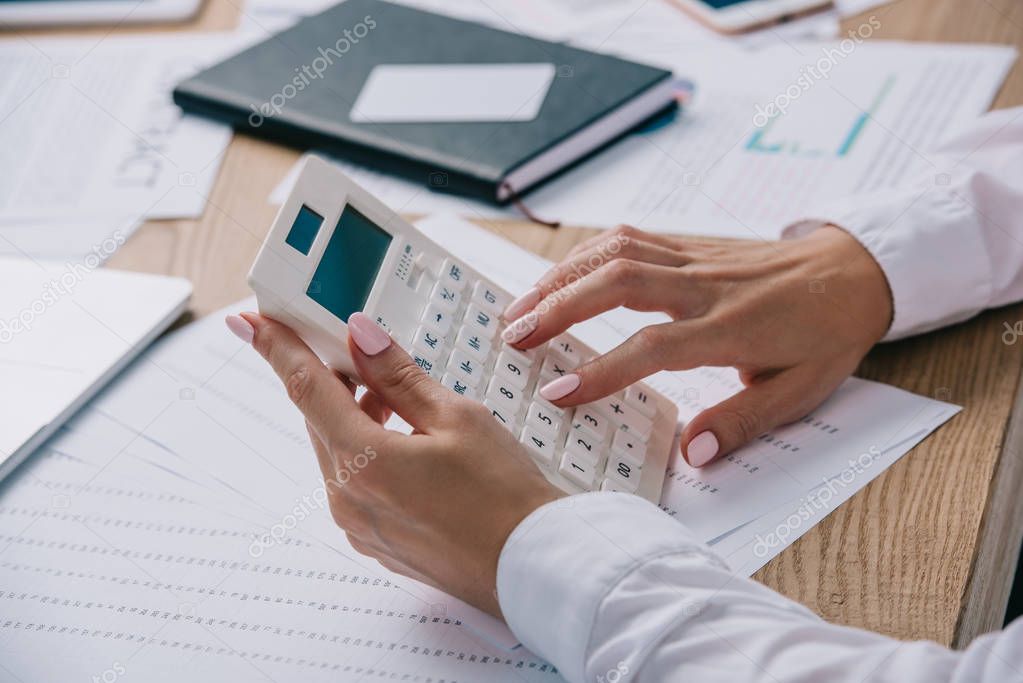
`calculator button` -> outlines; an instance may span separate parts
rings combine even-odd
[[[482,363],[486,360],[489,355],[491,340],[468,329],[461,329],[457,336],[455,344],[455,348],[460,350]]]
[[[579,345],[575,340],[562,335],[552,340],[549,345],[549,354],[553,353],[561,357],[565,364],[572,368],[581,365],[584,361],[582,350]]]
[[[535,431],[554,438],[559,432],[561,416],[557,415],[539,402],[534,401],[529,407],[526,417],[526,425]]]
[[[636,489],[629,489],[622,483],[620,481],[613,478],[608,478],[601,481],[600,490],[604,492],[615,492],[634,493]]]
[[[500,351],[502,355],[506,355],[519,362],[520,366],[531,367],[541,358],[542,353],[542,349],[538,347],[536,348],[525,350],[516,349],[506,344],[502,343],[500,347]]]
[[[549,355],[544,361],[540,371],[541,385],[549,381],[561,377],[568,373],[570,369],[562,359],[555,356]]]
[[[652,419],[656,413],[656,404],[653,398],[646,389],[637,385],[632,385],[626,389],[624,398],[626,402],[639,412],[648,418]]]
[[[494,370],[495,375],[504,379],[505,381],[521,390],[525,388],[528,382],[529,376],[529,368],[521,365],[518,360],[513,358],[508,354],[502,352],[499,356],[495,365]]]
[[[509,384],[501,377],[496,376],[491,379],[487,389],[486,397],[487,402],[497,405],[503,405],[506,410],[506,414],[513,417],[517,416],[521,409],[523,398],[521,390]]]
[[[539,408],[543,408],[546,413],[553,416],[555,418],[555,422],[563,421],[571,416],[572,408],[563,408],[556,406],[539,396],[534,396],[533,404]]]
[[[637,488],[642,474],[642,469],[628,459],[614,453],[609,457],[605,471],[605,475],[610,478],[615,480],[626,487],[631,486],[633,491]]]
[[[561,464],[558,471],[569,480],[586,490],[591,490],[594,486],[596,475],[596,468],[594,463],[584,455],[582,455],[576,451],[569,450],[564,453]]]
[[[438,331],[429,326],[421,325],[416,331],[412,344],[414,350],[426,357],[436,361],[441,357],[444,347],[443,335]]]
[[[484,309],[499,317],[500,315],[510,302],[511,298],[501,293],[489,283],[482,281],[478,281],[474,287],[473,292],[472,301]]]
[[[452,312],[439,306],[434,303],[430,303],[427,307],[423,317],[423,322],[433,327],[438,331],[446,335],[451,329],[453,321],[453,317]]]
[[[525,445],[532,457],[540,462],[544,465],[549,467],[553,465],[555,456],[554,438],[547,434],[528,427],[524,428],[520,439],[521,443]]]
[[[508,414],[504,406],[495,404],[488,400],[483,403],[497,421],[514,434],[517,428],[517,424],[514,417]]]
[[[436,361],[417,352],[413,351],[412,357],[415,363],[428,374],[433,378],[438,380],[443,376],[442,369]]]
[[[592,404],[590,405],[577,407],[574,414],[572,433],[588,436],[592,440],[596,442],[603,442],[607,439],[609,432],[609,427],[608,420],[601,412],[594,410]]]
[[[479,385],[483,377],[483,364],[459,350],[455,350],[451,355],[448,365],[448,372],[474,387]]]
[[[647,446],[644,440],[637,438],[635,434],[625,430],[617,430],[613,436],[611,448],[613,453],[620,454],[636,464],[641,465],[645,459]]]
[[[442,385],[450,389],[456,393],[472,399],[476,399],[478,394],[475,388],[462,381],[461,378],[455,376],[450,373],[446,373],[441,380]]]
[[[446,285],[459,292],[464,288],[468,278],[468,274],[463,266],[454,260],[449,258],[444,260],[439,280],[439,284]]]
[[[453,314],[457,309],[461,301],[461,295],[459,291],[442,281],[437,283],[434,288],[431,297],[431,303],[435,304],[440,308]]]
[[[643,440],[647,440],[652,432],[653,426],[652,420],[641,413],[626,402],[621,396],[616,394],[606,398],[596,403],[601,410],[622,426],[625,430],[639,435]]]
[[[566,453],[572,452],[577,454],[577,457],[586,459],[595,466],[602,460],[602,453],[601,442],[594,440],[587,435],[577,433],[575,430],[570,430],[567,436],[565,446]]]
[[[471,304],[466,311],[463,323],[465,328],[491,339],[495,336],[498,326],[498,316],[482,309],[476,304]]]
[[[652,421],[645,417],[638,414],[626,420],[620,420],[620,429],[634,435],[638,438],[644,441],[649,440],[653,429],[653,425]]]

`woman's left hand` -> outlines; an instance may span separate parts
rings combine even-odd
[[[482,405],[453,393],[429,377],[368,317],[357,312],[349,322],[350,355],[369,390],[357,403],[352,385],[324,366],[315,354],[286,326],[253,313],[227,319],[229,327],[243,338],[248,338],[285,384],[289,397],[303,413],[327,488],[331,513],[356,550],[377,560],[386,568],[434,586],[500,618],[496,592],[496,574],[499,555],[510,532],[533,510],[564,495],[547,481],[520,445]],[[392,409],[416,429],[410,436],[382,427]]]

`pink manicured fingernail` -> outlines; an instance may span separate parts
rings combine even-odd
[[[251,344],[254,337],[255,328],[246,320],[240,316],[230,315],[225,318],[225,323],[229,330],[245,343]]]
[[[536,329],[538,322],[538,316],[534,314],[522,317],[511,323],[502,333],[502,339],[505,343],[512,344],[522,340]]]
[[[719,443],[714,434],[710,431],[704,431],[699,434],[690,441],[686,450],[689,464],[694,467],[700,467],[706,464],[714,458],[718,451],[719,447]]]
[[[539,391],[540,396],[549,401],[554,401],[563,398],[577,389],[581,383],[581,379],[579,375],[574,373],[570,373],[554,380],[542,387]]]
[[[369,356],[374,356],[387,349],[391,345],[392,340],[386,331],[379,326],[368,316],[360,312],[356,312],[351,315],[348,321],[349,331],[356,344],[362,352]]]
[[[514,320],[520,317],[526,312],[532,309],[539,301],[541,297],[540,291],[536,286],[535,286],[508,305],[503,314],[504,320]]]

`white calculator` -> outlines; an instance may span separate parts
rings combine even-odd
[[[596,355],[567,333],[541,347],[522,352],[501,341],[502,311],[514,297],[456,259],[333,166],[313,156],[307,160],[292,192],[281,208],[248,276],[261,313],[290,326],[326,364],[359,381],[348,353],[346,319],[359,310],[373,317],[414,359],[423,370],[452,391],[483,403],[497,420],[520,440],[549,480],[568,493],[605,490],[631,492],[657,503],[676,430],[677,406],[641,383],[597,402],[573,408],[558,408],[537,395],[538,388]]]

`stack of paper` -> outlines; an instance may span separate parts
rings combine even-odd
[[[123,241],[143,220],[155,218],[191,218],[201,214],[232,131],[228,127],[183,114],[171,100],[172,87],[182,78],[237,49],[251,38],[237,34],[180,33],[125,37],[0,39],[0,146],[11,163],[0,180],[0,253],[81,259],[87,252],[109,257],[111,240]]]

